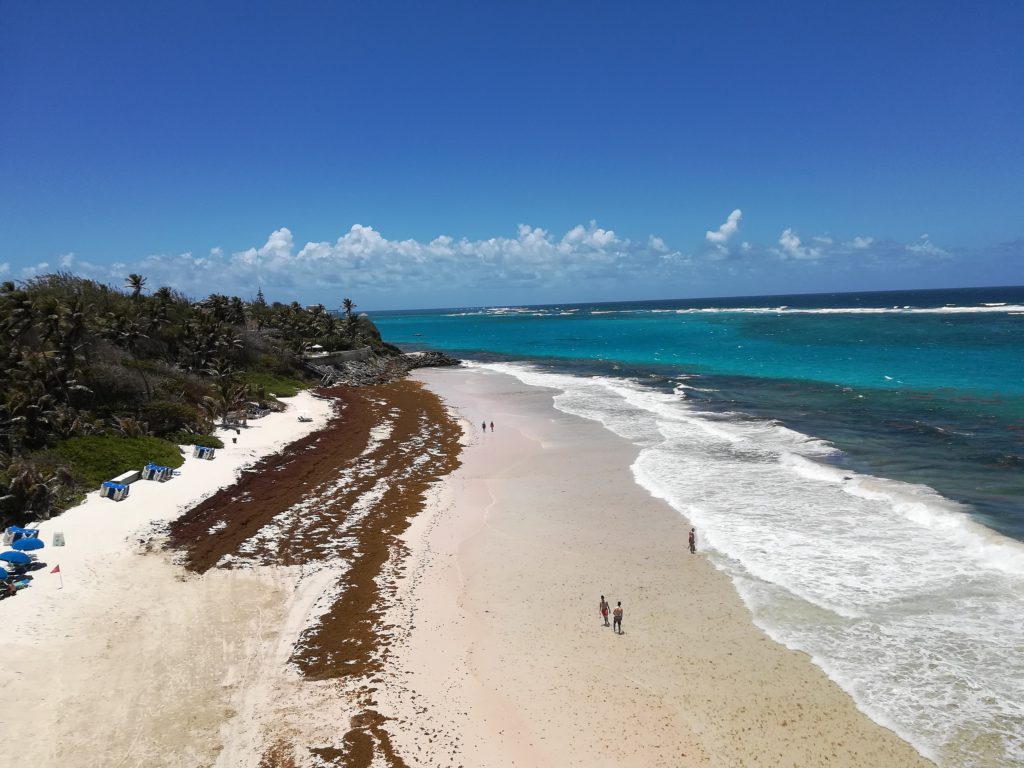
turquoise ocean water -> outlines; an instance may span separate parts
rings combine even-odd
[[[638,482],[696,523],[716,565],[730,575],[759,625],[780,642],[805,651],[872,716],[945,766],[1024,765],[1024,405],[1024,287],[518,307],[469,308],[373,314],[385,338],[404,347],[439,349],[554,391],[556,408],[598,421],[641,449],[633,471]]]

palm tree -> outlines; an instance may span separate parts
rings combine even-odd
[[[229,301],[228,307],[226,313],[226,321],[235,325],[244,325],[246,320],[245,309],[244,303],[238,296],[232,296]]]
[[[16,348],[20,348],[25,342],[34,326],[36,306],[28,293],[20,290],[5,292],[3,310],[0,314],[0,332],[9,343]]]
[[[145,370],[146,362],[139,359],[138,348],[140,342],[149,338],[140,323],[135,320],[122,319],[115,320],[116,324],[114,329],[113,340],[120,346],[128,350],[133,359],[131,367],[137,370],[143,382],[148,400],[152,400],[152,391]]]
[[[235,331],[233,327],[225,324],[218,327],[216,332],[214,345],[222,354],[227,353],[237,355],[244,347],[244,341]]]
[[[174,294],[170,287],[163,286],[154,292],[153,296],[160,302],[168,305],[174,301]]]
[[[239,381],[237,376],[228,363],[222,359],[214,363],[212,367],[205,371],[213,380],[213,394],[205,397],[204,402],[206,408],[214,417],[219,416],[226,421],[230,413],[239,409],[247,402],[248,388],[244,382]]]
[[[351,317],[356,306],[351,299],[346,297],[343,300],[342,304],[344,312],[347,317]]]
[[[250,315],[255,321],[257,331],[261,331],[267,322],[269,313],[268,306],[261,288],[258,288],[257,294],[254,300],[250,306]]]
[[[6,494],[0,499],[0,503],[17,507],[21,513],[32,512],[38,518],[49,518],[53,503],[61,486],[68,485],[73,481],[67,470],[62,467],[45,472],[27,459],[14,459],[7,468],[8,481]]]
[[[12,454],[18,453],[18,447],[35,448],[42,447],[52,431],[51,426],[57,413],[55,399],[46,392],[42,383],[43,377],[37,369],[31,378],[21,380],[18,387],[9,392],[0,405],[0,424],[7,433]],[[26,372],[33,367],[30,361],[25,361]]]
[[[88,331],[87,319],[94,308],[80,296],[75,298],[62,310],[61,325],[62,332],[58,344],[61,353],[67,363],[73,368],[76,364],[78,351],[87,350],[86,339]]]
[[[130,288],[132,292],[131,296],[133,300],[138,300],[146,282],[146,278],[136,273],[130,273],[126,280],[126,287]]]

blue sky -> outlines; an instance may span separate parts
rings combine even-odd
[[[0,276],[13,280],[60,268],[115,282],[132,270],[200,296],[214,289],[250,297],[260,283],[269,297],[337,304],[343,294],[370,308],[644,298],[1024,283],[1024,4],[931,2],[663,4],[583,3],[55,3],[9,1],[0,6]]]

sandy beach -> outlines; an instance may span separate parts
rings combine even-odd
[[[415,521],[408,535],[412,575],[401,583],[396,622],[404,614],[411,627],[394,656],[381,713],[394,718],[394,740],[416,765],[540,766],[565,765],[700,766],[831,766],[930,765],[906,743],[871,721],[804,655],[780,647],[755,627],[728,579],[701,556],[687,553],[688,524],[673,510],[636,485],[629,470],[636,450],[593,423],[554,410],[550,391],[527,387],[511,377],[481,371],[431,370],[417,375],[464,417],[470,438],[461,467],[441,485],[427,512]],[[601,626],[597,607],[601,594],[625,606],[624,635]],[[494,432],[481,433],[482,420],[496,422]]]
[[[187,456],[178,476],[165,483],[137,481],[126,500],[116,503],[91,493],[82,504],[38,526],[48,547],[39,554],[47,567],[36,572],[33,586],[0,604],[0,682],[11,705],[0,709],[0,731],[6,734],[32,734],[34,763],[41,766],[158,765],[209,765],[220,747],[216,736],[230,709],[228,692],[255,678],[264,629],[277,633],[285,593],[295,580],[289,572],[221,571],[204,580],[189,578],[171,556],[149,550],[169,522],[220,488],[234,483],[241,472],[255,461],[324,426],[333,411],[331,402],[300,392],[287,410],[250,423],[239,435],[221,430],[225,446],[211,462]],[[66,546],[52,547],[54,532],[64,533]],[[297,422],[296,412],[308,411],[313,422]],[[61,575],[50,573],[59,564]]]
[[[777,645],[755,627],[730,582],[701,555],[686,552],[687,521],[635,484],[629,469],[635,449],[594,424],[554,410],[550,392],[492,372],[438,368],[390,385],[299,396],[298,407],[315,415],[313,424],[297,424],[293,410],[266,418],[209,462],[188,459],[179,477],[166,484],[136,483],[129,501],[117,504],[94,498],[41,526],[48,546],[55,530],[65,532],[67,547],[44,549],[46,564],[62,564],[64,590],[48,569],[28,592],[0,604],[0,685],[16,706],[0,710],[3,733],[32,733],[36,766],[526,766],[619,765],[646,766],[909,766],[930,764],[889,731],[873,723],[805,656]],[[603,594],[626,609],[622,636],[601,625],[597,600]],[[495,422],[495,431],[480,432],[482,420]]]

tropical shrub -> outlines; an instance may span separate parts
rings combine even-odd
[[[183,431],[168,435],[164,439],[179,445],[195,445],[214,448],[224,448],[224,443],[218,436],[185,432]]]
[[[92,435],[72,438],[57,443],[54,450],[66,463],[70,470],[88,484],[94,486],[130,470],[141,470],[148,462],[165,466],[178,467],[182,465],[183,459],[177,444],[153,436],[133,437],[106,436]]]

